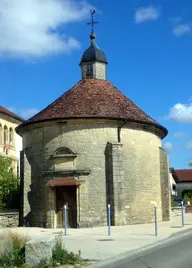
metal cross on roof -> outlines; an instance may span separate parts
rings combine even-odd
[[[91,33],[94,34],[94,24],[99,23],[95,21],[94,22],[94,18],[95,10],[90,10],[91,16],[91,22],[87,23],[87,24],[92,26],[92,30]]]

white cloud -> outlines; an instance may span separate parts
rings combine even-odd
[[[186,133],[182,132],[176,132],[172,135],[176,138],[181,138],[186,136]]]
[[[169,153],[173,150],[173,146],[172,143],[168,142],[165,142],[163,146],[164,150],[168,152]]]
[[[180,103],[176,104],[171,108],[167,117],[167,119],[172,120],[177,122],[186,123],[192,123],[192,103],[188,104],[183,104]]]
[[[82,2],[75,2],[75,0],[13,0],[15,1],[5,0],[0,2],[0,55],[21,58],[35,58],[62,52],[67,53],[74,49],[78,49],[80,45],[78,41],[73,36],[67,36],[67,32],[61,34],[60,27],[65,25],[65,32],[66,30],[66,24],[80,21],[84,19],[89,15],[90,5],[84,1]]]
[[[191,32],[191,26],[188,24],[182,24],[175,26],[172,31],[172,32],[175,36],[179,37],[190,32]]]
[[[135,22],[138,23],[138,24],[148,20],[157,20],[160,15],[160,13],[159,9],[153,6],[149,6],[147,7],[142,7],[136,10],[135,15]]]
[[[192,150],[192,140],[188,142],[187,143],[186,145],[187,149]]]

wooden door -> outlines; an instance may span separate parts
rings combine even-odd
[[[77,226],[77,209],[76,190],[76,186],[66,186],[64,187],[58,187],[56,188],[56,192],[57,212],[57,228],[64,228],[64,205],[68,206],[67,207],[67,222],[68,228],[76,228]]]

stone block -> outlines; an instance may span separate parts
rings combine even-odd
[[[48,264],[52,257],[52,251],[55,244],[55,237],[53,236],[40,236],[36,237],[27,242],[25,246],[25,263],[30,267],[36,267],[42,260],[46,260],[46,261]]]

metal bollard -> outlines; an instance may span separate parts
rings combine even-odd
[[[66,237],[67,234],[67,207],[65,204],[64,209],[64,228],[65,232],[64,233]]]
[[[183,228],[185,224],[184,223],[184,208],[185,210],[184,206],[183,201],[181,201],[181,205],[182,213],[182,226]]]
[[[157,207],[155,203],[154,207],[154,211],[155,223],[155,235],[158,236],[158,228],[157,215]]]
[[[108,204],[108,236],[112,235],[111,234],[111,217],[110,204]]]

